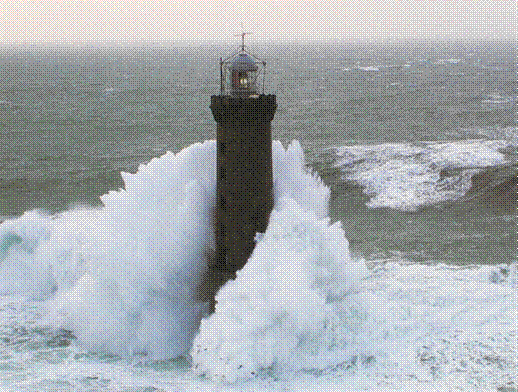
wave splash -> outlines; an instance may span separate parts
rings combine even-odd
[[[311,210],[304,211],[296,201],[290,198],[283,198],[275,207],[265,234],[261,236],[251,257],[243,269],[238,271],[236,279],[227,283],[216,296],[217,303],[215,313],[202,321],[200,331],[195,340],[191,353],[196,372],[211,378],[233,382],[238,379],[252,377],[260,371],[274,371],[282,373],[304,369],[323,369],[343,361],[351,356],[347,346],[347,337],[350,333],[351,321],[359,317],[357,312],[352,316],[349,302],[345,298],[368,272],[364,262],[353,262],[349,255],[348,244],[339,223],[329,225],[329,218],[318,219],[317,215]]]
[[[207,311],[207,304],[196,302],[194,293],[206,268],[207,256],[214,244],[212,214],[215,204],[216,179],[215,174],[216,142],[208,141],[193,145],[176,154],[168,153],[140,167],[136,174],[122,173],[126,189],[111,192],[101,197],[104,207],[100,209],[68,211],[54,216],[45,216],[36,211],[27,212],[23,216],[0,224],[0,271],[6,278],[0,281],[0,292],[4,294],[21,294],[44,302],[45,317],[42,323],[73,331],[80,344],[94,351],[108,351],[122,356],[143,355],[151,359],[172,358],[188,352],[203,316]],[[285,208],[294,213],[293,204],[302,211],[310,211],[315,222],[327,216],[329,190],[316,175],[306,172],[302,147],[295,141],[285,150],[279,142],[273,142],[273,155],[275,214]],[[343,260],[348,260],[347,240],[338,247]],[[270,233],[279,225],[267,230],[266,239],[270,238]]]
[[[123,173],[125,190],[113,191],[101,197],[105,207],[94,210],[71,210],[56,216],[44,216],[35,211],[29,212],[18,219],[4,222],[0,227],[0,241],[5,249],[0,266],[2,276],[7,277],[0,281],[0,292],[5,293],[17,293],[43,301],[44,324],[73,331],[80,344],[90,350],[111,352],[123,356],[143,354],[152,359],[176,357],[188,351],[207,305],[194,302],[193,293],[206,267],[206,252],[213,244],[212,210],[215,203],[215,169],[216,146],[214,140],[200,144],[195,144],[177,154],[168,153],[140,167],[136,174]]]
[[[317,176],[305,172],[303,152],[298,142],[294,142],[285,152],[279,142],[274,144],[273,154],[275,203],[266,232],[257,236],[257,244],[252,255],[243,269],[237,272],[237,277],[222,287],[216,296],[217,305],[214,314],[202,320],[201,326],[190,353],[195,373],[216,380],[230,382],[272,372],[279,374],[304,369],[322,369],[335,366],[353,355],[347,344],[348,332],[358,324],[361,313],[360,307],[348,302],[345,298],[368,273],[363,261],[353,261],[350,256],[348,242],[338,222],[331,224],[327,216],[330,191]]]
[[[446,390],[454,385],[462,389],[492,389],[515,382],[516,332],[515,323],[518,264],[491,266],[404,265],[400,259],[371,261],[368,272],[363,261],[350,259],[348,244],[339,223],[331,224],[327,215],[329,190],[316,175],[306,172],[301,144],[294,142],[285,150],[279,142],[273,143],[275,205],[266,232],[257,236],[257,245],[247,265],[218,292],[216,312],[207,316],[207,304],[194,302],[194,292],[206,267],[206,253],[214,246],[212,212],[215,202],[215,175],[216,143],[210,141],[190,146],[177,154],[168,153],[140,167],[136,174],[123,174],[126,188],[103,196],[103,209],[74,210],[49,217],[34,211],[0,224],[0,295],[19,294],[42,304],[42,325],[72,330],[81,349],[111,353],[139,361],[166,359],[182,356],[192,359],[192,371],[213,381],[234,381],[252,378],[259,382],[288,384],[290,390],[308,390],[300,384],[309,377],[312,388],[329,383],[336,389],[370,389],[385,385],[389,387]],[[96,366],[65,359],[66,374],[75,380]],[[205,378],[189,376],[181,382],[207,387]],[[71,373],[70,362],[81,371]],[[258,390],[254,384],[238,384]]]
[[[471,178],[484,168],[508,163],[507,157],[500,150],[512,148],[512,143],[502,140],[489,140],[475,139],[445,143],[433,142],[369,145],[343,146],[336,149],[336,164],[344,173],[345,179],[353,181],[364,187],[364,192],[372,197],[366,205],[372,208],[386,207],[406,211],[416,211],[422,207],[446,201],[453,201],[464,195],[471,187]]]

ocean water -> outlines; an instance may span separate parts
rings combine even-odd
[[[257,245],[246,266],[217,293],[216,312],[209,316],[206,304],[194,301],[194,290],[206,268],[206,260],[214,241],[211,214],[215,200],[215,123],[209,110],[210,95],[218,93],[218,59],[231,49],[222,47],[158,48],[4,49],[0,57],[0,342],[0,390],[19,391],[361,390],[511,390],[516,389],[518,271],[516,257],[516,70],[511,42],[379,45],[257,46],[254,52],[268,61],[264,91],[277,94],[279,108],[272,124],[275,206],[266,232],[257,235]]]

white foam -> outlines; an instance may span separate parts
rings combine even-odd
[[[365,71],[372,72],[379,71],[379,68],[377,67],[372,66],[368,66],[366,67],[360,67],[358,68]]]
[[[45,300],[43,325],[72,329],[80,341],[65,349],[45,346],[20,352],[17,345],[4,345],[7,357],[2,364],[24,371],[5,371],[6,380],[18,389],[50,389],[56,385],[87,387],[94,373],[111,390],[154,388],[189,390],[369,390],[493,390],[516,380],[516,308],[518,289],[518,265],[453,267],[442,264],[427,266],[377,260],[369,273],[361,260],[352,260],[339,222],[331,225],[326,213],[329,191],[315,175],[306,173],[301,145],[295,141],[285,150],[279,142],[273,143],[275,207],[265,234],[257,236],[258,243],[247,265],[218,294],[216,312],[201,321],[205,305],[193,302],[193,291],[205,266],[204,251],[213,244],[211,211],[215,195],[215,142],[190,146],[176,155],[169,153],[140,167],[136,174],[124,174],[126,189],[103,196],[103,209],[69,211],[57,216],[45,216],[33,211],[0,224],[0,286],[3,294],[17,293]],[[382,148],[355,146],[356,156],[344,154],[353,166],[384,155],[388,160],[415,159],[438,153],[436,160],[465,164],[467,158],[454,153],[449,143],[413,145],[386,145]],[[22,302],[21,311],[4,296],[0,302],[2,334],[14,322],[31,329],[37,319],[33,302]],[[155,371],[131,364],[146,352],[148,358],[171,358],[191,350],[193,371]],[[110,363],[89,350],[114,353],[131,358]],[[26,338],[48,339],[30,331]],[[223,385],[220,380],[237,382]]]
[[[213,241],[212,211],[215,195],[215,169],[216,146],[214,141],[193,145],[176,155],[169,153],[140,167],[137,174],[123,174],[127,190],[113,191],[101,198],[106,207],[99,210],[86,211],[80,210],[67,212],[55,217],[46,217],[34,212],[28,213],[19,219],[5,222],[0,226],[0,235],[4,238],[19,238],[7,246],[1,266],[2,276],[1,286],[3,291],[19,292],[39,298],[50,298],[46,304],[47,314],[43,323],[72,330],[84,347],[126,355],[141,352],[152,358],[168,358],[177,356],[189,349],[206,305],[194,302],[193,293],[206,266],[206,253]]]
[[[288,390],[316,390],[318,385],[333,385],[341,390],[446,390],[454,388],[461,390],[489,390],[518,381],[512,370],[516,367],[516,303],[518,299],[518,264],[492,266],[404,265],[397,262],[381,262],[370,275],[365,273],[362,262],[352,262],[343,255],[332,254],[329,236],[345,246],[340,228],[327,225],[325,220],[318,221],[310,212],[303,212],[292,200],[286,199],[273,216],[269,227],[248,263],[239,273],[236,280],[228,283],[218,294],[218,305],[215,313],[203,321],[192,351],[194,372],[218,382],[232,383],[249,379],[273,379],[288,384]],[[338,296],[334,290],[339,287],[342,291]]]
[[[489,94],[487,99],[481,101],[482,104],[491,105],[495,105],[514,104],[518,100],[518,96],[503,96],[498,93]]]
[[[216,145],[214,141],[190,146],[177,154],[168,153],[140,167],[136,174],[122,173],[126,190],[112,191],[101,197],[105,207],[95,210],[75,210],[51,217],[32,211],[17,219],[6,221],[0,225],[0,271],[5,278],[0,281],[0,292],[7,294],[20,293],[36,299],[47,299],[47,316],[43,323],[72,330],[83,346],[96,350],[105,350],[122,355],[145,353],[151,358],[171,358],[185,353],[189,348],[207,305],[194,302],[194,291],[206,266],[207,253],[214,241],[212,220],[216,186],[215,171]],[[316,175],[306,173],[303,150],[296,140],[285,150],[279,142],[273,142],[274,197],[277,204],[282,197],[290,197],[298,202],[302,208],[311,209],[320,217],[326,216],[329,190]]]
[[[304,209],[309,209],[313,211],[319,219],[328,216],[328,202],[330,195],[330,189],[324,185],[317,173],[308,173],[305,167],[305,162],[304,153],[299,142],[295,140],[285,150],[280,142],[274,141],[272,145],[272,157],[274,185],[274,200],[276,205],[280,202],[281,198],[286,197],[292,198]]]
[[[434,64],[448,65],[449,64],[457,64],[465,61],[461,59],[457,59],[451,58],[453,59],[440,59],[436,62]]]
[[[337,152],[339,159],[335,165],[344,169],[346,179],[354,181],[365,187],[365,193],[372,196],[371,200],[366,204],[370,207],[387,207],[404,210],[413,211],[423,206],[454,199],[464,195],[471,186],[471,177],[480,170],[479,168],[501,164],[506,161],[505,155],[497,150],[511,146],[509,142],[501,140],[465,140],[447,143],[427,142],[415,144],[410,143],[350,146],[338,147]],[[441,178],[440,172],[445,169],[462,169],[456,174]]]
[[[495,127],[491,128],[486,127],[482,128],[468,128],[460,130],[466,135],[471,134],[471,135],[476,134],[493,139],[501,139],[506,140],[510,144],[509,148],[510,150],[514,147],[518,147],[518,127],[504,127],[506,128]]]
[[[337,355],[343,362],[348,356],[343,352],[346,348],[347,324],[348,313],[344,311],[344,304],[351,305],[342,299],[368,274],[364,262],[352,262],[349,255],[348,243],[338,222],[329,226],[329,218],[319,219],[313,211],[304,209],[291,198],[284,198],[276,205],[266,232],[257,245],[250,259],[234,281],[229,281],[216,296],[217,303],[215,313],[203,321],[191,353],[196,373],[218,380],[233,382],[241,378],[249,378],[265,370],[280,373],[308,368],[324,368],[336,363]]]

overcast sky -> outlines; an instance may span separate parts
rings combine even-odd
[[[303,43],[312,41],[343,42],[362,40],[395,40],[448,38],[453,39],[481,39],[516,38],[517,12],[516,0],[385,0],[303,1],[223,1],[219,0],[203,1],[95,1],[61,1],[57,0],[35,1],[12,1],[0,0],[0,40],[4,44],[49,43],[79,44],[84,43],[136,43],[157,42],[176,44],[181,41],[198,42],[236,42],[232,35],[241,31],[241,21],[246,31],[254,32],[248,42],[270,42],[295,41]]]

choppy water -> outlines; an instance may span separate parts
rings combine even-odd
[[[279,108],[273,123],[276,209],[247,266],[218,295],[216,313],[206,319],[206,305],[194,303],[193,293],[213,241],[211,214],[215,189],[215,143],[215,129],[208,105],[218,86],[217,59],[225,49],[212,47],[165,49],[3,52],[0,62],[0,213],[4,220],[0,225],[0,316],[2,388],[15,391],[288,390],[363,390],[388,388],[408,390],[491,389],[518,384],[514,371],[517,355],[516,185],[515,68],[510,44],[437,46],[270,47],[256,49],[268,62],[266,91],[277,93]]]

